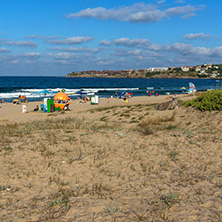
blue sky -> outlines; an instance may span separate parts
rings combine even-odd
[[[204,0],[200,1],[192,0],[139,1],[133,0],[124,1],[120,0],[18,0],[2,0],[0,10],[0,75],[5,76],[33,75],[38,76],[64,76],[68,73],[75,71],[90,70],[99,70],[142,69],[152,67],[164,67],[194,65],[209,63],[217,64],[222,62],[222,31],[221,27],[222,17],[222,0]]]

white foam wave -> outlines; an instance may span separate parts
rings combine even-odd
[[[79,91],[86,93],[88,95],[92,95],[99,92],[110,91],[132,91],[139,90],[139,88],[81,88],[75,89],[77,88],[72,89],[62,88],[57,88],[39,89],[34,88],[30,89],[23,89],[17,90],[13,92],[8,92],[0,93],[0,98],[3,99],[17,98],[20,96],[18,95],[23,95],[27,97],[28,98],[40,98],[45,96],[52,97],[58,92],[64,90],[66,91],[64,92],[68,94],[71,96],[76,96]],[[51,93],[42,93],[40,92],[45,92],[43,91],[48,91]]]

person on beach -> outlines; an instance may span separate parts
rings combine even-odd
[[[23,96],[19,95],[19,98],[20,102],[23,102],[27,103],[28,101],[26,96]]]
[[[115,92],[115,98],[117,98],[117,92]]]
[[[34,111],[38,111],[39,110],[39,106],[37,104],[36,107],[35,106]]]

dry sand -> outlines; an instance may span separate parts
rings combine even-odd
[[[37,104],[40,108],[40,105],[44,103],[42,102],[37,101],[35,102],[24,103],[17,105],[11,103],[1,104],[0,105],[0,123],[3,122],[26,122],[36,120],[41,120],[46,119],[53,115],[52,113],[50,114],[46,113],[34,112],[33,111]],[[72,111],[66,112],[66,117],[69,116],[76,116],[78,113],[78,117],[84,111],[97,108],[116,106],[123,105],[121,106],[140,104],[145,104],[149,103],[151,104],[169,101],[171,97],[167,96],[157,96],[159,97],[152,96],[150,97],[144,96],[142,97],[134,97],[130,98],[129,102],[127,103],[120,99],[112,98],[108,99],[110,100],[104,98],[100,99],[99,105],[91,105],[90,102],[80,104],[79,100],[74,100],[71,102],[70,109]],[[181,97],[185,100],[186,98],[186,100],[190,99],[190,96],[184,95],[179,95],[176,97],[180,98]],[[22,113],[22,105],[26,105],[28,113],[25,113],[27,114]],[[58,113],[56,111],[56,113],[54,116]]]
[[[168,101],[167,95],[157,97],[139,97],[131,98],[128,103],[118,99],[101,99],[99,105],[81,104],[74,100],[70,107],[71,111],[49,113],[37,113],[31,112],[39,102],[27,103],[28,113],[23,114],[21,105],[5,104],[0,107],[0,129],[1,133],[0,148],[0,221],[99,221],[218,221],[222,221],[222,156],[221,152],[222,136],[221,112],[208,112],[202,113],[192,108],[180,107],[174,111],[156,111],[153,104]],[[180,100],[185,101],[193,97],[180,95]]]

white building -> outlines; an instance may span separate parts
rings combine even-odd
[[[152,67],[147,70],[150,72],[163,72],[168,71],[168,67]]]
[[[186,67],[179,67],[183,70],[182,71],[186,72],[190,70],[190,67],[188,66],[184,66]]]

